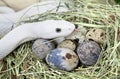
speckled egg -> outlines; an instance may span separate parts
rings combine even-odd
[[[57,48],[53,50],[46,56],[46,61],[47,63],[50,67],[59,69],[67,71],[71,71],[72,70],[76,67],[77,67],[79,60],[79,59],[75,52],[70,49],[66,48]]]
[[[75,50],[76,48],[76,43],[73,41],[68,39],[63,41],[59,44],[58,45],[57,47],[60,48],[68,48],[72,50]]]
[[[78,39],[80,44],[81,43],[85,40],[85,35],[87,31],[86,28],[79,26],[78,26],[73,33],[66,37],[66,39],[70,39],[74,40]]]
[[[99,43],[103,44],[105,40],[106,36],[106,34],[104,30],[102,29],[91,29],[91,30],[87,32],[86,37],[86,38],[91,39]]]
[[[101,50],[100,46],[98,46],[100,45],[93,41],[86,41],[80,44],[79,45],[77,49],[77,53],[82,64],[86,66],[90,66],[95,64],[97,61],[99,57]]]
[[[54,43],[44,39],[38,39],[33,43],[32,47],[32,51],[35,55],[41,59],[44,59],[46,56],[50,51],[51,50],[55,48],[55,44]]]

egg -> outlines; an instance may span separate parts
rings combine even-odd
[[[73,41],[68,39],[63,41],[59,44],[58,45],[57,47],[60,48],[68,48],[72,50],[75,50],[76,48],[76,43]]]
[[[77,53],[82,64],[86,66],[90,66],[94,65],[97,61],[99,57],[101,50],[101,49],[98,43],[97,43],[93,41],[86,41],[80,44],[79,45],[77,48]]]
[[[105,42],[106,34],[104,30],[102,29],[91,29],[91,30],[87,32],[86,37],[87,39],[91,39],[99,43],[103,44]]]
[[[57,48],[53,50],[51,50],[51,51],[46,57],[46,61],[49,66],[53,68],[62,69],[60,70],[70,71],[77,67],[79,60],[78,56],[76,54],[73,50],[66,48]]]
[[[70,39],[74,40],[78,39],[80,44],[81,43],[85,40],[85,35],[87,31],[86,28],[79,26],[78,26],[73,33],[66,37],[66,39]]]
[[[51,50],[55,48],[55,44],[54,43],[49,41],[49,40],[42,39],[38,39],[33,43],[32,47],[32,51],[34,54],[35,55],[41,59],[44,59],[46,56],[50,51]]]

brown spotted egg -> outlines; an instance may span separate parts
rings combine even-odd
[[[72,50],[75,50],[76,48],[76,43],[73,41],[68,39],[63,41],[59,44],[58,45],[57,47],[60,48],[68,48]]]
[[[73,50],[66,48],[57,48],[53,50],[51,50],[51,51],[46,57],[46,61],[49,66],[53,68],[62,69],[60,70],[70,71],[77,67],[79,60],[78,56],[76,54]]]
[[[55,48],[55,44],[54,43],[44,39],[38,39],[33,43],[32,47],[32,51],[35,55],[41,59],[44,59],[46,56],[50,51],[51,50]]]
[[[102,29],[91,29],[91,30],[87,32],[86,37],[88,39],[90,39],[102,44],[105,42],[106,34],[104,30]]]
[[[85,35],[87,31],[86,28],[79,26],[78,26],[73,33],[66,37],[66,39],[70,39],[74,40],[78,39],[80,44],[81,43],[85,40]]]

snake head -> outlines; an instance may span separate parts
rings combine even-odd
[[[46,25],[50,27],[47,28],[47,33],[49,34],[44,34],[44,38],[50,38],[63,37],[70,35],[74,30],[75,29],[75,25],[67,21],[63,20],[47,20],[46,24],[47,23]]]

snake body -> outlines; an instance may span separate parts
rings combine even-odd
[[[10,32],[14,25],[15,28],[14,24],[20,21],[25,18],[27,18],[33,15],[40,14],[41,14],[48,11],[53,12],[59,12],[68,11],[68,10],[65,5],[64,3],[60,3],[60,1],[58,1],[60,0],[56,1],[52,0],[54,1],[47,1],[39,3],[34,4],[18,12],[12,13],[0,14],[0,38],[1,38],[9,32]],[[59,10],[58,8],[59,5]]]
[[[0,8],[0,13],[13,13],[16,12],[12,9],[8,7],[2,6]]]
[[[38,38],[50,39],[60,37],[66,36],[72,33],[75,28],[74,24],[71,23],[67,21],[61,20],[46,20],[46,21],[31,23],[24,24],[17,27],[11,31],[0,40],[0,60],[4,58],[6,56],[21,44],[28,41],[37,39]]]

